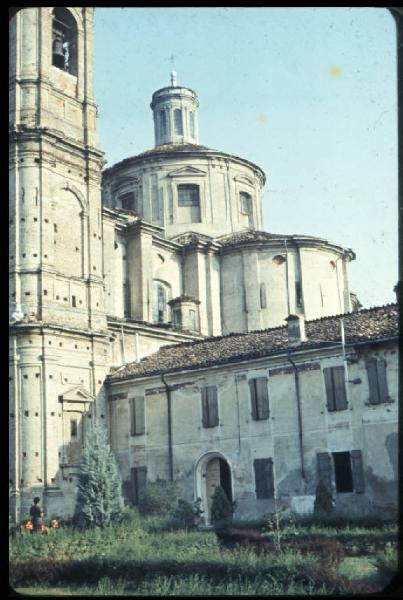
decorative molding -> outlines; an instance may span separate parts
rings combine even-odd
[[[173,170],[167,174],[167,176],[172,178],[179,177],[204,177],[208,174],[206,172],[194,167],[188,166]]]

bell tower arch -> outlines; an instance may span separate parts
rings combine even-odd
[[[65,460],[64,448],[68,443],[62,425],[69,403],[59,401],[67,389],[81,384],[92,401],[84,403],[86,419],[105,414],[100,390],[105,373],[108,353],[103,281],[102,239],[101,172],[104,162],[96,130],[96,106],[93,96],[93,29],[94,7],[26,7],[15,13],[10,22],[10,165],[10,314],[11,336],[10,363],[10,485],[15,516],[24,515],[35,493],[40,496],[48,515],[63,505],[69,511],[74,495],[76,466]]]

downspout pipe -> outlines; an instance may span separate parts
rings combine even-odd
[[[292,352],[288,351],[287,356],[288,360],[291,364],[294,370],[295,386],[297,403],[298,421],[299,448],[300,450],[301,474],[302,479],[305,483],[304,453],[303,452],[303,434],[302,425],[301,402],[300,394],[299,377],[298,369],[291,357],[291,353]]]
[[[171,396],[172,386],[169,386],[165,379],[162,373],[161,378],[166,390],[167,404],[167,414],[168,420],[167,424],[168,428],[168,453],[169,471],[169,475],[170,481],[173,481],[173,459],[172,436],[172,400]]]

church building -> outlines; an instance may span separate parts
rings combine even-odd
[[[260,167],[246,159],[199,144],[197,92],[179,84],[173,72],[169,85],[153,92],[151,100],[155,147],[106,168],[96,129],[97,108],[93,96],[93,7],[28,7],[18,11],[10,21],[10,365],[9,382],[10,462],[9,477],[12,511],[16,519],[25,516],[34,495],[40,495],[47,514],[70,516],[74,509],[77,475],[86,432],[93,423],[105,423],[120,467],[127,503],[137,504],[147,482],[167,478],[181,483],[186,500],[202,497],[208,517],[212,490],[220,483],[237,505],[238,514],[251,516],[271,510],[276,499],[300,512],[310,511],[318,476],[331,485],[339,506],[368,512],[396,507],[397,401],[397,306],[360,310],[348,281],[348,266],[356,257],[352,250],[313,236],[264,232],[262,218],[262,190],[267,177]]]

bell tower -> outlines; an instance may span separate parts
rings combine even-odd
[[[93,96],[93,7],[27,7],[18,11],[10,21],[10,322],[11,329],[10,368],[10,485],[15,514],[24,516],[34,493],[40,496],[48,515],[73,501],[79,450],[87,423],[105,413],[100,389],[106,369],[108,348],[104,302],[102,247],[101,171],[104,162],[96,131],[96,107]]]

